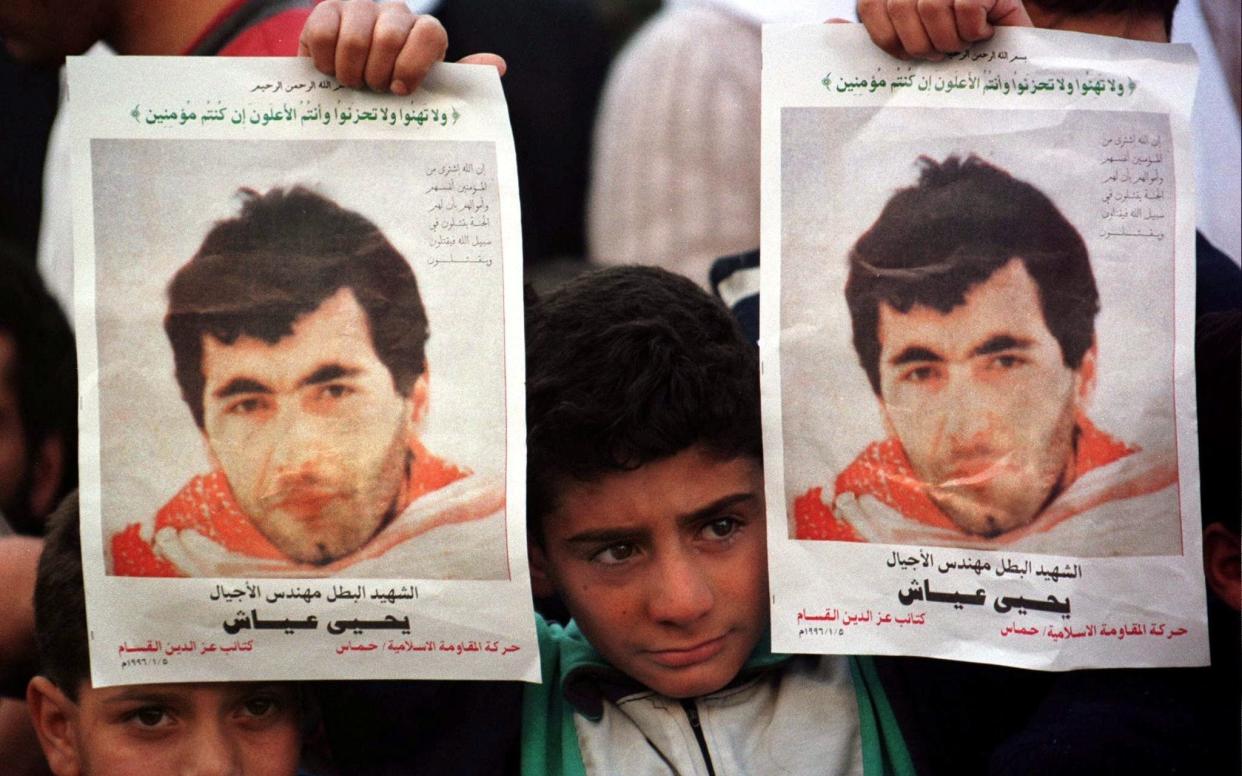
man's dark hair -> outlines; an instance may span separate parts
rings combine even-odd
[[[203,427],[203,337],[209,335],[229,346],[243,335],[274,344],[291,333],[297,317],[310,313],[341,288],[349,288],[366,314],[375,352],[391,373],[396,392],[406,396],[423,371],[428,325],[416,280],[408,263],[370,220],[298,185],[289,189],[273,189],[262,195],[247,188],[238,192],[244,201],[239,216],[216,222],[191,260],[178,271],[168,288],[169,306],[164,325],[173,349],[177,381],[198,427]]]
[[[920,156],[921,175],[917,185],[899,190],[887,203],[879,217],[851,249],[845,294],[852,321],[854,348],[876,394],[880,395],[878,329],[880,304],[887,304],[902,314],[919,304],[945,314],[964,302],[967,293],[1013,259],[1020,259],[1037,287],[1044,322],[1059,345],[1065,365],[1076,370],[1094,340],[1094,319],[1100,308],[1099,297],[1084,241],[1047,196],[1031,185],[972,155],[964,161],[953,155],[942,163]]]
[[[48,529],[38,564],[34,598],[35,620],[35,637],[39,655],[40,672],[59,687],[69,698],[76,700],[79,684],[89,678],[89,663],[86,616],[80,543],[78,494],[74,492],[68,495],[48,519]]]
[[[1179,0],[1026,0],[1031,4],[1049,13],[1062,13],[1077,16],[1090,16],[1098,14],[1123,14],[1130,13],[1142,15],[1157,14],[1163,19],[1166,33],[1171,33],[1173,16]]]
[[[762,459],[757,354],[723,304],[684,277],[651,267],[618,267],[584,274],[541,300],[527,300],[527,397],[528,517],[530,538],[542,543],[542,517],[556,508],[558,489],[568,482],[587,482],[611,473],[633,470],[699,445],[723,459],[745,456]]]
[[[54,435],[61,440],[63,452],[62,475],[55,492],[56,500],[77,485],[77,379],[74,337],[65,314],[46,288],[33,266],[0,248],[0,335],[7,335],[15,347],[14,370],[8,374],[0,373],[0,381],[9,380],[14,390],[26,453],[26,482],[19,484],[15,503],[0,505],[15,530],[32,535],[42,533],[41,516],[30,512],[29,491],[33,465],[44,442]]]

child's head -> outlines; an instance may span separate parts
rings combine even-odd
[[[119,774],[232,774],[289,776],[296,771],[301,745],[299,697],[295,685],[276,683],[183,683],[94,688],[90,682],[77,501],[73,495],[52,515],[38,570],[35,597],[36,636],[42,671],[27,687],[27,700],[36,730],[51,769],[58,776],[111,776]]]
[[[691,697],[719,690],[735,676],[767,626],[767,576],[757,355],[723,305],[685,278],[652,268],[620,267],[585,275],[527,308],[528,511],[533,577],[538,593],[558,592],[591,644],[616,667],[656,691],[675,697]]]

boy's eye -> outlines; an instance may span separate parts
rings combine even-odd
[[[606,565],[618,565],[626,562],[634,557],[637,552],[637,546],[631,543],[617,543],[604,548],[596,553],[592,558],[593,561]]]
[[[272,726],[292,724],[297,715],[298,702],[295,694],[279,688],[271,688],[257,691],[240,698],[233,711],[234,724],[251,729],[266,729]]]
[[[265,696],[255,696],[244,700],[241,707],[243,712],[250,717],[260,718],[270,716],[276,713],[279,709],[280,703],[273,697]]]
[[[146,728],[157,728],[171,723],[171,718],[166,709],[155,706],[148,706],[135,709],[126,716],[126,720],[131,720],[140,726]]]
[[[741,525],[741,521],[733,517],[721,517],[704,524],[701,530],[701,535],[705,538],[713,540],[720,540],[727,539],[737,532]]]

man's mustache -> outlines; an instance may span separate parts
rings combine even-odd
[[[947,477],[935,485],[941,489],[964,488],[986,484],[1008,469],[1013,458],[1013,452],[1001,454],[986,448],[974,448],[950,455]]]
[[[357,488],[343,486],[341,479],[335,476],[333,471],[315,467],[304,466],[296,470],[278,474],[269,487],[260,492],[259,499],[264,506],[270,507],[293,501],[310,501],[335,497],[349,497]]]

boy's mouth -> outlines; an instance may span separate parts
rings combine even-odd
[[[666,668],[681,668],[690,666],[710,660],[718,655],[725,647],[727,634],[712,639],[683,647],[648,651],[649,658],[654,662]]]

